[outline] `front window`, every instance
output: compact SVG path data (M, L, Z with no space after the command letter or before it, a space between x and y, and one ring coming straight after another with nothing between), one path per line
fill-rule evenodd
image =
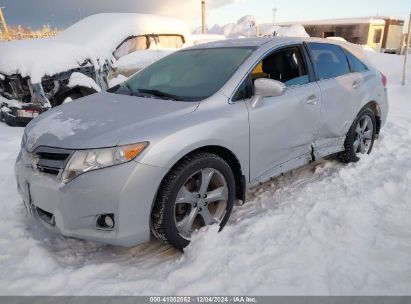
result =
M124 93L124 86L132 94L138 96L152 95L155 97L159 97L184 101L197 101L202 100L216 93L228 80L249 55L254 51L252 47L236 48L195 49L184 50L174 53L156 62L135 75L125 82L122 86Z
M251 74L252 79L255 80L259 78L267 78L283 82L286 86L303 85L309 83L309 79L308 72L300 47L296 46L279 50L265 57L254 69Z

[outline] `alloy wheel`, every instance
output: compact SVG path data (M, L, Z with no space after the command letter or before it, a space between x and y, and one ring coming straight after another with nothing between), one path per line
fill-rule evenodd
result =
M204 168L191 175L184 183L178 192L174 207L174 218L177 229L180 235L189 241L191 232L204 226L220 223L224 217L226 211L228 198L228 188L226 179L217 169L211 168Z
M355 139L353 144L354 152L357 154L364 154L369 153L370 149L371 149L374 132L373 122L369 116L365 115L359 120L355 129Z

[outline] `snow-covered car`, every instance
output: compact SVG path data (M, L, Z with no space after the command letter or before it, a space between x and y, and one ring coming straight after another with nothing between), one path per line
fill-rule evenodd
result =
M235 200L245 201L245 191L276 176L331 154L337 154L343 162L355 162L370 151L388 115L386 79L367 59L359 47L331 40L303 38L273 38L223 40L180 50L154 63L107 92L86 97L80 102L68 103L42 114L26 127L16 165L18 188L28 211L46 225L68 236L127 246L149 241L151 229L155 236L181 249L189 243L193 231L207 225L216 224L222 229L230 216Z
M73 25L55 37L2 43L0 47L0 94L1 118L10 124L26 124L40 113L50 108L61 104L65 101L74 99L107 89L112 84L120 82L140 69L168 54L186 45L189 37L189 31L187 25L182 21L175 18L155 15L126 13L122 14L110 14L93 15L84 19Z

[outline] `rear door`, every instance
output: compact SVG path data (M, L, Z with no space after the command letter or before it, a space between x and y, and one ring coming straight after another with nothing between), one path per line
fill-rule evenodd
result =
M321 96L322 102L320 126L317 140L315 142L315 153L317 158L343 150L345 136L351 125L362 99L360 92L363 80L360 73L351 73L350 67L344 50L338 46L330 43L307 43L307 44L313 63L317 80L321 90Z

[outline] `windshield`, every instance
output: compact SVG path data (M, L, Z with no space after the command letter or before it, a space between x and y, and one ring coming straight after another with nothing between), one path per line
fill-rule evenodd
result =
M194 49L176 52L156 62L130 78L116 92L121 93L126 90L133 95L146 97L148 94L152 96L167 99L172 99L182 101L196 101L204 99L216 93L228 80L249 55L253 52L253 48L247 47L241 48L238 47L234 48Z
M150 35L143 35L129 38L122 43L116 50L113 54L117 60L124 56L137 51L149 49L162 49L167 48L174 49L181 48L184 44L183 36L179 35L173 35L169 34L159 35L154 34Z

